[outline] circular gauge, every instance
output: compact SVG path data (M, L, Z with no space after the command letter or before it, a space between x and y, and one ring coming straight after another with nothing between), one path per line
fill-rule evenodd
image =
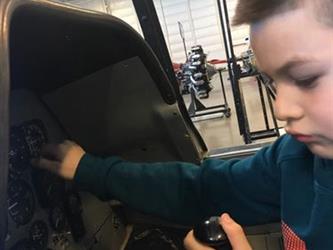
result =
M26 143L23 130L19 127L11 127L10 138L9 162L9 166L10 170L18 174L22 173L29 165L30 155L28 146Z
M24 132L26 142L29 148L30 154L34 157L38 157L40 153L41 146L47 141L46 134L46 130L41 120L36 119L25 123L22 125L22 129Z
M50 209L49 216L50 224L53 230L54 229L58 233L66 231L69 227L68 222L66 216L64 207L60 206L55 206Z
M8 212L13 220L18 225L24 225L28 223L32 218L34 213L35 207L35 202L33 193L31 188L28 183L22 180L16 180L9 183L8 190Z
M37 250L34 246L33 242L27 239L24 239L19 241L11 248L9 249L11 250Z
M36 249L40 250L44 250L47 246L48 240L48 228L47 224L43 221L41 220L37 220L39 221L35 221L32 225L29 232L30 233L30 237Z

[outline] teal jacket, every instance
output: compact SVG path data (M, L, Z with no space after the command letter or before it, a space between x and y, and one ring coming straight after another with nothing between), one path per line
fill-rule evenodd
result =
M192 225L208 216L219 215L223 212L229 212L234 219L243 225L256 225L281 221L286 249L304 249L333 250L333 161L320 158L312 154L306 146L289 136L282 136L272 145L261 150L254 156L244 159L237 159L226 161L215 159L204 160L200 166L189 163L180 162L158 163L138 163L128 162L116 157L104 158L98 158L88 154L84 155L80 162L74 178L79 187L94 194L103 200L116 199L137 210L164 218L177 223Z

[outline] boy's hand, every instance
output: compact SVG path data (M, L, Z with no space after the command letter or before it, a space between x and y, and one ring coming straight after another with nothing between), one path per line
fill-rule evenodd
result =
M67 140L60 144L47 144L43 146L41 150L41 154L39 159L33 159L31 162L32 165L38 167L48 170L68 180L72 180L73 179L80 160L85 153L85 152L80 146L75 143Z
M247 240L243 230L241 226L231 219L229 215L225 213L221 216L220 220L220 224L221 224L232 246L233 250L252 250L251 246ZM213 248L206 246L202 244L196 240L193 234L193 230L189 232L184 240L184 245L187 250L214 250Z

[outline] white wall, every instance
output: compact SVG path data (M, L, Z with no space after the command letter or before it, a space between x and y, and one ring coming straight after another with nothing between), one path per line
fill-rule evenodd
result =
M131 0L108 0L108 5L109 13L117 17L118 17L130 25L138 32L142 35L142 33L139 21L136 14L134 7Z
M204 50L208 55L208 60L213 59L226 59L222 31L218 14L217 0L153 0L171 57L174 62L185 62L185 54L182 41L179 32L178 22L180 21L184 27L187 49L190 50L191 46L199 44L203 46ZM138 20L131 0L59 0L57 1L68 2L86 8L109 13L120 18L129 24L142 35L141 27ZM247 48L244 42L249 33L248 26L240 26L231 28L235 53L238 55ZM227 0L229 18L231 19L234 14L237 0Z
M72 5L79 6L82 8L103 12L106 12L106 5L104 1L105 0L55 0L55 1L64 3Z

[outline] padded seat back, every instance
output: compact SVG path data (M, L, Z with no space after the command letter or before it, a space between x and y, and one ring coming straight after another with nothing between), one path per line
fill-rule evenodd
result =
M206 147L184 110L176 100L178 92L174 90L155 55L141 36L128 25L117 18L108 15L43 1L13 1L8 35L10 52L10 72L12 88L29 88L40 94L45 102L71 138L81 144L90 152L103 155L119 154L132 160L181 160L193 162L199 162L206 151Z

